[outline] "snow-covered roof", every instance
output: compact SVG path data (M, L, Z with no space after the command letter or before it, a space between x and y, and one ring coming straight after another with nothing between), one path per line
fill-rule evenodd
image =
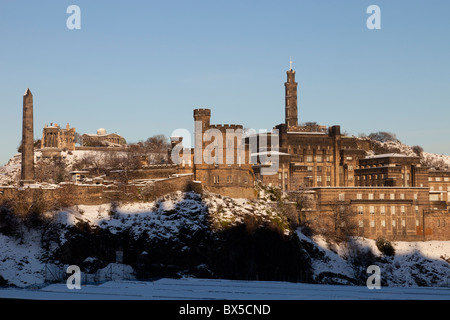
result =
M303 134L308 135L315 134L324 135L328 133L322 132L307 132L309 131L301 132L297 132L289 131L286 133L291 134Z
M256 156L267 155L271 156L278 155L290 155L290 154L277 151L266 151L262 152L252 153L251 156Z
M389 153L385 154L381 154L370 156L365 157L365 159L381 158L394 157L406 157L408 158L413 157L404 154L396 153Z

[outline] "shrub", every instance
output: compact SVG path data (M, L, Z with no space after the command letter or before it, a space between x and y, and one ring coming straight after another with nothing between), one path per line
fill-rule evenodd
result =
M395 249L389 240L383 238L380 238L376 239L376 245L380 252L386 256L394 256L395 254Z
M0 233L1 233L7 236L17 236L19 231L20 225L19 219L18 219L16 215L7 204L5 204L0 206Z

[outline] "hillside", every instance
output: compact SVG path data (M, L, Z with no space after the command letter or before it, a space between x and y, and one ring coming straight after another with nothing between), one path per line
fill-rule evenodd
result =
M190 277L252 280L297 281L330 284L363 284L367 276L365 272L366 264L375 264L381 267L382 284L386 286L448 286L450 271L450 241L408 242L395 242L396 256L384 257L376 247L374 240L356 239L348 243L337 244L318 235L306 236L301 229L291 229L285 218L274 210L267 200L250 201L243 199L233 199L212 194L202 195L177 192L150 203L132 203L120 205L79 206L56 212L47 212L47 217L54 216L52 227L57 236L50 236L48 224L36 224L32 227L21 227L15 235L0 234L0 283L22 287L43 284L45 280L62 280L64 267L70 264L79 265L83 273L83 281L91 282L118 279L146 279L156 277ZM116 250L124 250L123 261L116 261ZM364 258L355 261L356 256Z

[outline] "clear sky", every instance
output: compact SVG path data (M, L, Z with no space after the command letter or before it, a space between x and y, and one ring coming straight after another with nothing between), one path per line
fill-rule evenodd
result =
M55 123L65 126L67 122L80 133L94 133L101 127L124 136L128 142L136 142L160 133L169 136L177 128L193 129L193 108L212 108L212 123L233 123L256 129L269 129L284 121L284 84L291 55L299 87L299 122L315 121L322 125L341 125L341 130L354 135L379 131L393 131L401 141L410 145L420 145L428 152L450 154L450 0L418 1L351 0L267 1L233 0L185 1L80 1L40 1L0 0L0 166L14 155L21 138L22 96L29 86L34 96L34 138L41 138L44 124ZM381 30L370 30L366 27L367 7L374 4L381 8ZM70 15L66 12L68 5L78 5L81 10L81 30L68 30L66 22Z

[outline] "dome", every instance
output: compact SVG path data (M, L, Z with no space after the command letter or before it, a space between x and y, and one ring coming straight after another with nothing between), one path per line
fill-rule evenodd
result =
M97 131L97 135L103 135L107 134L106 129L102 128L99 128Z

